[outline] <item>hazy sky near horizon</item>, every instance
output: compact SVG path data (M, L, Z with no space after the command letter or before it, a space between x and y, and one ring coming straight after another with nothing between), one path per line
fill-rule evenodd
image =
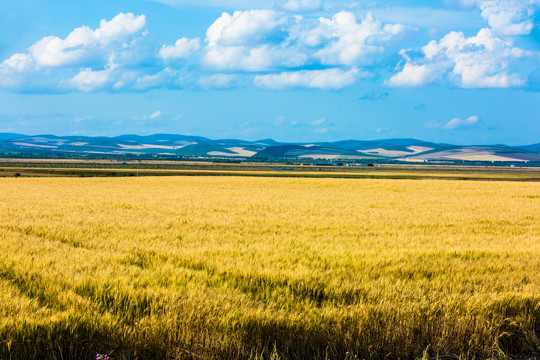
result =
M67 135L102 135L172 133L253 140L271 137L280 141L320 141L406 137L460 144L528 144L540 141L540 0L412 0L362 1L320 0L98 0L25 0L0 3L0 132Z

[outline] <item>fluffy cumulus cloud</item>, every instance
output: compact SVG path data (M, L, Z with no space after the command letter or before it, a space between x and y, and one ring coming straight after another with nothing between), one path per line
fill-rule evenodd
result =
M0 87L24 91L40 89L75 89L83 91L92 91L102 89L112 82L123 70L123 65L131 66L144 59L141 50L148 51L141 40L145 35L144 29L146 24L146 16L120 13L109 21L102 20L99 27L94 30L86 26L75 28L65 39L55 36L47 36L32 45L27 53L18 53L3 61L0 65Z
M29 47L27 52L14 54L0 64L0 87L21 91L41 89L45 91L141 91L161 87L171 88L198 86L204 88L227 88L240 83L236 80L249 78L258 86L274 89L297 87L328 89L339 89L367 76L365 68L373 63L375 57L384 53L388 44L407 29L399 24L383 24L370 14L360 18L348 11L342 11L330 16L313 17L309 12L322 9L322 0L284 0L281 6L269 9L224 12L207 29L205 39L180 37L174 44L160 44L146 32L146 16L121 13L109 20L103 19L95 30L87 26L77 27L64 38L55 35L45 37Z
M389 79L388 84L392 86L418 86L446 79L456 86L467 88L501 88L518 87L524 85L524 81L516 74L510 72L509 63L513 60L530 55L530 53L520 48L515 47L511 41L504 40L496 35L493 30L486 28L480 30L476 36L466 38L462 32L452 32L448 34L439 41L432 41L422 48L421 56L414 58L408 55L406 50L401 52L406 61L401 71Z
M204 60L207 66L218 70L263 71L276 71L316 64L326 66L343 66L351 68L355 66L367 65L373 61L373 55L384 52L386 43L399 34L405 31L405 27L399 24L382 24L369 14L359 22L353 13L344 11L338 13L330 18L322 17L315 19L280 12L273 10L252 10L248 11L237 11L232 15L225 13L210 26L207 32Z
M540 5L540 0L461 0L464 5L475 5L480 8L482 17L487 20L490 27L500 35L524 35L529 34L533 28L533 19L535 11L535 6Z
M219 44L227 46L234 46L245 45L262 42L277 31L279 31L279 27L285 23L286 19L283 15L272 10L250 10L246 11L235 11L232 15L228 13L224 13L207 29L207 40L211 46Z
M397 48L398 40L404 40L409 27L396 23L383 23L369 13L342 11L322 15L322 0L283 0L272 9L265 9L224 12L208 27L204 38L189 38L179 35L173 44L161 44L146 32L146 16L128 13L102 20L96 28L80 26L64 37L47 36L30 46L27 51L15 54L0 63L0 87L20 91L32 88L59 91L144 91L155 88L201 87L222 89L252 82L256 86L270 89L307 88L334 90L349 86L362 79L379 79L376 69L382 58L394 59L389 49ZM507 88L524 86L523 74L526 70L517 69L520 62L532 61L534 53L515 46L513 36L531 34L535 12L540 0L459 0L464 5L477 7L488 24L475 35L469 37L458 31L452 31L439 40L433 40L420 49L403 50L394 74L384 84L391 86L421 86L432 83L446 84L466 88Z
M73 31L64 39L54 36L47 36L30 47L30 52L34 60L38 66L51 67L78 64L94 60L96 58L108 57L116 48L123 47L125 42L131 40L133 35L141 32L145 26L146 22L144 15L136 16L133 14L125 14L121 13L109 21L102 20L99 28L93 30L86 26L80 27Z
M200 38L190 39L184 37L177 40L175 44L169 46L163 45L159 52L159 56L164 60L186 59L190 57L200 49Z
M36 67L33 57L28 54L22 54L18 53L5 60L0 66L5 69L10 69L17 72L22 72L34 69Z
M285 26L288 19L284 14L271 10L251 10L247 11L237 11L232 14L224 13L208 28L206 35L207 46L204 51L203 61L210 69L221 70L260 71L271 70L277 67L283 66L288 63L295 62L295 65L302 65L303 60L295 61L296 54L285 46L280 46L279 41L286 36Z
M455 118L451 120L443 126L444 129L448 129L450 130L458 128L470 127L476 125L479 121L479 117L477 116L472 116L466 119Z
M331 19L323 17L319 18L319 23L314 27L299 31L297 35L299 41L308 47L318 49L313 56L320 60L322 64L335 65L353 65L371 62L371 55L383 52L385 43L395 36L403 32L406 28L399 24L387 24L383 26L380 22L375 19L372 14L368 13L365 18L358 22L354 13L343 11L334 15Z
M255 47L235 46L207 46L204 61L209 70L214 70L218 71L227 70L252 72L267 71L272 71L284 67L296 67L305 65L307 58L304 54L300 54L289 48L269 45L270 44L263 44Z
M37 68L34 60L31 55L27 54L17 53L0 63L0 87L15 89L19 88L29 77L29 75L35 72Z
M104 70L93 71L90 67L82 70L76 75L68 81L68 85L70 85L74 88L84 92L89 92L101 89L105 87L111 80L113 76L114 68L108 68Z
M279 74L256 75L254 82L257 86L271 89L296 88L314 88L326 90L336 90L353 84L360 77L367 76L360 72L355 68L346 71L341 69L334 68L323 70L307 70L292 72L283 72Z
M436 81L442 77L442 72L446 70L446 66L436 66L436 64L416 64L406 63L400 72L392 77L388 82L389 85L397 87L404 86L412 87L421 86ZM442 67L442 70L438 69Z
M101 20L98 27L80 26L65 36L47 36L29 46L27 51L14 54L0 62L0 88L18 91L83 91L143 91L156 88L200 87L206 89L222 89L250 83L267 89L306 88L334 90L349 86L362 79L379 79L377 65L387 66L400 40L407 40L406 34L410 28L399 23L383 23L371 14L351 10L328 13L321 0L281 0L277 2L251 3L242 0L229 3L237 8L260 7L255 10L224 12L199 37L187 38L179 34L173 44L161 44L146 31L146 16L123 12L110 19ZM530 66L518 70L520 63L534 62L534 53L514 46L515 37L531 34L540 0L458 0L463 6L476 6L488 25L469 38L459 31L450 32L439 40L433 40L420 49L409 49L400 51L402 59L396 67L395 72L384 84L391 86L422 86L433 82L466 88L505 88L525 86L525 81L521 78ZM529 78L530 88L537 88L538 76L531 74ZM168 3L187 4L193 0L156 0ZM329 2L335 10L343 4ZM360 9L358 4L348 9ZM531 42L518 40L523 45ZM216 0L214 4L225 4Z

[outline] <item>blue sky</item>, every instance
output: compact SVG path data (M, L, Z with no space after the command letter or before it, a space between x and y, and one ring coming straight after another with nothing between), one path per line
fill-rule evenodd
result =
M0 3L0 132L16 132L28 134L97 135L176 133L222 138L260 139L269 137L282 141L318 141L407 137L461 144L528 144L540 141L540 0L407 0L367 1L315 0L94 0L25 0Z

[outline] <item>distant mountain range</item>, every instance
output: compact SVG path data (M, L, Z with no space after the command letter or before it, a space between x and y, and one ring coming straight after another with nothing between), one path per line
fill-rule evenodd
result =
M380 161L385 160L415 162L436 161L495 161L518 162L540 162L540 143L523 146L492 145L488 146L461 146L449 144L435 143L414 139L390 139L365 141L353 140L330 142L298 143L283 143L268 139L253 141L230 139L212 140L204 137L168 134L159 134L147 136L125 135L114 137L98 137L39 135L32 136L10 133L0 133L0 156L58 156L62 155L83 156L123 156L127 155L150 156L171 156L197 158L221 158L288 159L292 160L315 159L350 161Z

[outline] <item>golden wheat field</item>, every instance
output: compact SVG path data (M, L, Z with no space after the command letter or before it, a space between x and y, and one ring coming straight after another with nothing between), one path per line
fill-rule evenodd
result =
M85 178L0 178L0 359L95 359L97 354L107 354L113 359L408 359L427 357L472 359L501 358L536 358L540 351L540 183L430 180L383 180L209 177Z

